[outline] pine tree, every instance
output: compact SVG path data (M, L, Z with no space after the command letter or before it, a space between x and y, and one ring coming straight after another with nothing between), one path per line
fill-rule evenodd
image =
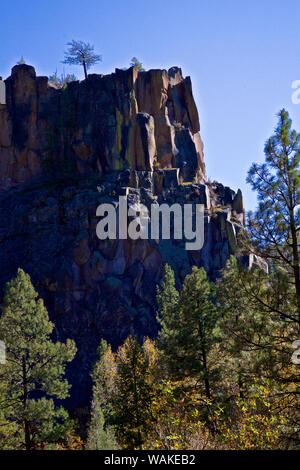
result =
M54 327L53 323L49 321L48 313L42 301L35 290L28 275L20 268L16 277L7 283L3 305L3 311L0 321L0 339L6 344L6 363L0 366L1 389L0 416L4 420L3 424L13 426L14 442L22 448L29 450L43 447L47 442L56 442L69 428L67 412L62 408L55 408L52 397L63 399L68 396L69 386L67 381L63 378L65 371L65 364L73 359L76 352L75 342L67 340L66 344L52 342L50 336Z
M248 181L251 185L253 190L257 192L259 201L259 206L256 212L248 214L248 227L254 247L258 252L274 266L276 270L281 269L280 283L285 283L285 294L277 306L277 310L283 318L297 322L300 328L300 260L299 255L300 205L300 174L299 170L300 150L300 135L295 130L291 130L292 123L286 110L282 109L279 114L279 121L274 135L267 140L265 147L266 160L264 164L253 164L248 174ZM286 288L290 284L294 285L294 292Z
M83 66L85 78L88 78L87 72L90 67L95 64L102 60L101 55L94 54L94 46L91 45L82 41L77 41L73 40L66 44L70 47L65 53L65 58L63 62L64 64L73 65L81 65Z
M87 444L86 446L87 450L117 450L118 446L113 429L111 426L105 424L105 420L103 411L101 405L97 399L98 398L94 398L92 402L91 419L89 427L88 435Z
M282 365L275 353L282 348L282 334L286 326L282 320L270 307L273 303L274 292L272 278L261 269L257 268L250 271L246 269L232 256L223 270L221 278L218 282L217 295L217 307L220 313L219 326L222 332L221 353L224 358L230 358L228 372L231 383L235 382L238 386L239 394L242 399L255 376L271 378L275 376ZM287 350L286 361L289 361L289 351ZM223 369L223 375L227 375L224 367Z
M217 338L216 332L217 314L214 304L215 289L213 284L208 281L205 269L193 267L192 273L185 278L180 296L175 288L174 275L167 266L165 277L158 295L159 314L158 318L162 328L159 334L158 343L170 377L176 380L181 380L186 377L193 378L204 383L206 397L211 398L211 387L210 380L215 374L215 366L210 371L209 362L209 353Z
M235 258L231 257L222 273L222 277L218 283L217 306L220 312L219 326L222 333L222 340L220 344L220 353L223 363L222 372L223 392L227 387L226 395L232 399L238 395L241 400L251 400L253 396L253 384L266 385L272 392L272 406L277 409L277 413L285 422L285 433L282 437L286 445L290 445L292 435L294 440L299 439L299 409L299 370L291 363L292 345L297 336L297 331L295 321L289 321L279 315L277 309L278 296L284 295L284 291L281 287L280 277L277 272L266 273L260 268L249 270L238 264Z
M176 288L175 283L175 277L172 268L167 264L164 266L163 277L161 284L157 289L157 303L158 305L157 320L161 328L158 337L158 348L164 352L164 364L170 363L169 358L173 358L176 353L176 334L178 330L178 311L179 293Z
M130 67L136 67L138 71L145 71L145 69L143 67L142 63L135 57L134 56L131 60Z

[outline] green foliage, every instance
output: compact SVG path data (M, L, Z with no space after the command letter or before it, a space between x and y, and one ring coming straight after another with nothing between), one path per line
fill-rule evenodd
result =
M299 294L298 285L299 263L299 180L300 136L291 129L291 122L286 111L282 110L279 116L279 123L274 136L269 139L265 147L266 161L263 165L253 164L247 180L258 193L260 204L255 214L249 214L249 233L242 231L237 257L252 252L260 254L268 260L269 274L262 269L262 260L252 258L258 265L248 270L232 256L215 286L208 280L204 269L194 268L184 281L181 291L176 290L174 273L169 266L165 266L163 279L157 293L158 321L161 327L158 338L158 350L150 339L152 364L146 361L145 344L141 347L134 337L129 337L115 355L108 346L101 361L101 383L105 421L115 424L120 446L127 449L235 449L239 450L278 449L298 449L300 440L299 415L299 368L291 363L292 343L299 338Z
M64 377L66 363L72 360L76 352L75 342L67 340L66 344L52 342L50 338L54 325L49 320L48 314L43 302L34 289L29 276L20 268L16 278L7 283L3 305L3 312L0 322L0 337L6 346L6 363L0 366L1 388L0 411L1 427L2 433L8 425L7 437L10 442L2 444L11 448L24 448L28 450L37 448L48 442L55 441L74 425L68 421L67 413L61 408L55 409L53 400L48 397L67 398L70 387ZM35 398L37 393L43 396L39 399Z
M175 288L174 275L170 268L166 266L164 279L157 298L159 307L158 318L162 328L159 334L158 343L160 349L163 353L163 359L167 367L168 372L173 379L180 380L186 377L193 378L203 381L207 397L211 396L210 381L216 371L209 371L209 354L212 347L217 338L217 333L215 329L217 320L217 313L214 304L215 289L213 284L208 281L205 270L194 267L191 274L186 276L180 296Z
M92 375L93 381L93 397L91 409L91 419L89 425L87 442L86 447L89 450L113 450L118 449L118 445L115 436L114 428L108 424L106 419L111 411L110 405L108 401L108 397L113 388L113 382L115 375L115 368L114 357L110 347L105 340L102 340L98 351L99 359L95 365Z
M285 405L274 400L274 389L266 382L260 380L261 385L254 383L252 387L251 395L247 399L235 398L235 411L229 419L225 420L222 412L212 417L215 422L218 429L218 434L217 438L220 444L223 449L246 450L274 450L285 449L286 443L284 437L287 427L287 423L286 419L281 413L281 409Z
M182 393L178 393L182 386L181 382L176 382L168 380L161 380L157 387L157 392L152 404L152 412L155 417L155 419L147 434L147 438L143 446L144 451L152 449L157 450L172 450L203 449L208 436L208 432L205 428L205 423L202 418L200 410L208 405L208 401L199 397L193 390L187 390Z
M222 277L218 284L217 306L221 314L219 325L223 338L221 345L221 354L228 359L227 369L231 371L231 379L239 385L239 392L242 396L246 394L248 385L252 383L252 378L256 375L262 379L265 376L275 376L282 364L274 354L275 350L279 351L282 346L282 335L284 330L287 335L288 327L270 306L274 303L274 293L271 279L261 269L247 270L237 263L235 258L231 257L222 273ZM289 361L290 353L287 348L285 362Z
M259 268L247 270L237 263L236 259L232 257L223 271L218 286L217 306L221 314L219 322L219 327L223 337L220 346L220 355L222 362L223 389L229 397L235 389L241 399L251 399L253 387L253 383L262 384L267 380L273 390L272 401L276 401L279 418L285 419L285 445L291 445L291 439L287 437L293 435L293 439L299 440L299 426L294 424L299 420L299 370L291 363L292 343L299 337L297 325L293 320L281 315L281 299L284 298L287 286L285 276L281 277L281 271L275 271L268 275Z
M73 65L82 65L84 69L85 77L87 79L87 70L93 65L103 60L101 56L94 53L94 46L91 45L82 41L77 41L73 40L67 44L69 47L65 54L65 58L63 62L64 64Z
M163 278L161 284L161 286L157 288L157 294L158 314L157 319L162 328L160 335L160 342L165 344L166 347L168 340L171 335L173 330L176 329L176 320L175 316L178 306L179 298L179 294L176 288L175 283L175 278L174 273L170 266L167 263L164 267Z
M70 82L78 80L77 79L77 77L73 74L66 74L64 73L59 76L58 75L57 71L50 76L49 77L49 82L55 86L57 88L66 88L66 87Z
M149 407L151 403L151 385L148 381L150 362L135 337L132 336L127 338L123 346L119 348L115 359L117 368L116 392L113 396L112 400L114 412L113 417L113 421L118 430L118 435L125 448L132 449L141 449L147 427L147 421L149 417Z
M109 429L109 426L113 426L120 445L126 449L141 449L146 439L147 434L153 420L151 409L153 398L155 394L158 377L158 352L153 342L147 338L141 347L135 337L129 336L115 354L104 341L100 347L100 359L96 365L93 373L94 385L94 400L97 396L98 405L102 407L105 419L104 426L100 419L98 423L100 428Z
M130 67L136 67L138 71L145 71L145 69L143 67L142 63L135 57L134 56L131 60Z
M118 446L112 426L105 425L105 420L104 415L101 404L97 398L93 398L92 405L91 415L91 419L89 427L88 436L86 447L87 450L117 450Z
M258 194L259 204L258 210L254 214L250 212L248 216L248 226L252 242L256 250L276 268L282 268L286 277L286 282L294 284L294 296L289 291L286 301L281 308L283 317L288 314L288 318L300 324L300 260L299 256L300 202L300 174L299 170L300 150L300 135L295 130L291 130L291 121L287 112L283 109L279 114L279 121L274 135L266 141L265 149L266 161L262 164L253 164L248 174L248 181Z

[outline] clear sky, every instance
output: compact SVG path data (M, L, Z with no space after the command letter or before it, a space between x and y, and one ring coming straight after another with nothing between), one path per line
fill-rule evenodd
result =
M103 61L91 70L96 73L111 73L116 67L121 68L129 65L130 59L136 55L146 68L168 68L174 65L180 66L185 76L191 75L194 93L200 116L201 133L205 146L205 158L208 176L236 189L240 187L244 194L247 210L255 207L256 199L245 181L247 171L253 161L263 161L263 143L272 133L277 120L276 115L280 108L287 107L296 129L300 132L300 106L292 103L292 82L300 79L300 0L80 0L15 0L0 3L0 75L7 78L12 67L23 55L26 63L34 65L39 75L48 75L56 71L74 72L81 79L82 69L61 65L66 42L75 38L95 44L95 52L103 54Z

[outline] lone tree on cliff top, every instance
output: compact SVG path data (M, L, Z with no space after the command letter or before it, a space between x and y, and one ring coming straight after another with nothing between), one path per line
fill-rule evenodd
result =
M66 44L70 47L65 53L65 59L62 63L70 65L82 65L84 69L85 78L87 78L87 70L93 65L101 61L102 61L102 56L94 53L94 47L88 43L84 43L83 41L77 41L73 40Z
M130 67L134 67L133 66L137 68L137 70L141 71L145 71L145 68L144 68L142 63L135 57L134 56L131 60L130 65Z

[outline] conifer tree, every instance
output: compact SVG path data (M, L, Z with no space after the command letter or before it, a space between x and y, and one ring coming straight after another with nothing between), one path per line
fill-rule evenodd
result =
M6 344L6 363L0 366L1 395L0 408L1 429L3 433L8 424L8 437L12 436L14 444L11 448L15 449L17 445L28 450L39 448L50 442L55 442L62 437L73 423L68 423L68 413L61 407L56 409L52 397L62 399L66 398L70 387L64 376L66 363L71 361L76 353L75 341L67 340L66 344L54 343L50 337L54 327L53 323L49 321L48 313L41 298L40 299L31 282L29 275L20 268L16 277L7 283L0 322L0 339Z
M94 397L92 402L91 419L89 427L88 435L87 444L86 446L87 450L117 450L118 446L112 426L105 424L105 420L103 410L98 400Z
M245 248L259 254L268 261L269 273L265 273L260 269L253 269L249 272L231 261L223 273L221 285L221 299L219 305L223 312L222 328L227 339L224 343L231 347L231 354L238 362L242 388L244 393L254 376L270 378L275 385L279 387L278 394L285 400L284 407L286 411L295 416L299 406L286 401L298 402L297 385L299 381L299 373L291 363L292 343L299 338L300 326L299 240L300 220L300 175L299 170L300 148L300 134L293 130L291 121L287 112L283 109L279 114L279 121L273 136L268 139L265 146L266 161L262 164L253 164L248 174L248 181L258 196L259 204L256 212L248 214L249 238L244 231L242 241ZM295 422L290 417L289 422Z
M145 71L145 70L141 62L135 57L134 56L131 60L130 66L132 67L136 67L138 71Z
M65 58L63 62L64 64L73 65L81 65L83 66L85 78L89 78L87 72L90 67L95 64L102 60L101 55L94 54L94 47L88 43L81 41L72 40L71 42L67 43L69 47L65 54Z
M178 311L179 293L176 288L174 272L170 266L167 264L164 266L163 277L161 284L157 289L157 301L158 307L157 320L161 328L158 337L158 341L159 349L164 351L164 362L168 364L168 357L174 357L177 351L176 346L176 334L178 330Z
M283 320L272 310L271 306L274 302L274 293L272 277L267 275L262 269L256 268L250 271L238 263L236 258L232 256L223 270L222 275L217 285L217 307L220 313L220 318L218 324L222 332L221 352L223 357L229 358L229 369L230 380L238 385L239 394L242 399L255 376L261 379L266 378L274 378L282 366L283 356L278 354L282 349L284 337L284 331L287 327ZM289 362L289 351L286 347L285 363ZM225 368L223 374L226 375Z
M300 134L291 129L292 123L286 110L282 109L279 114L279 121L274 135L267 140L265 147L266 162L262 164L253 164L248 173L248 181L257 193L259 201L259 206L256 212L248 214L248 226L251 237L251 242L256 250L280 273L280 287L284 289L284 295L282 295L277 307L278 314L290 321L295 321L300 328L300 258L299 254L300 208L300 173L299 169L300 153ZM293 292L287 287L293 284Z
M223 388L228 387L227 396L233 399L238 395L241 400L251 400L253 396L253 384L262 385L266 384L272 395L271 405L277 410L278 419L283 419L285 423L285 433L281 436L283 445L291 446L292 441L299 441L299 392L298 388L299 380L299 370L291 361L293 341L297 338L297 332L296 323L279 316L276 308L278 293L278 283L280 289L280 282L276 273L267 274L257 267L250 271L237 263L233 256L228 262L226 267L222 272L222 277L219 281L218 286L217 306L220 312L220 319L218 323L223 336L220 345L220 353L223 362L222 375Z
M159 314L158 318L162 328L159 334L158 344L167 367L170 377L176 380L181 380L186 377L193 378L204 383L206 397L211 398L211 389L210 380L215 374L215 367L209 368L209 353L217 338L216 330L217 314L214 304L215 289L213 284L208 281L205 269L193 267L192 273L185 278L180 296L175 288L174 275L167 266L165 277L158 295Z

